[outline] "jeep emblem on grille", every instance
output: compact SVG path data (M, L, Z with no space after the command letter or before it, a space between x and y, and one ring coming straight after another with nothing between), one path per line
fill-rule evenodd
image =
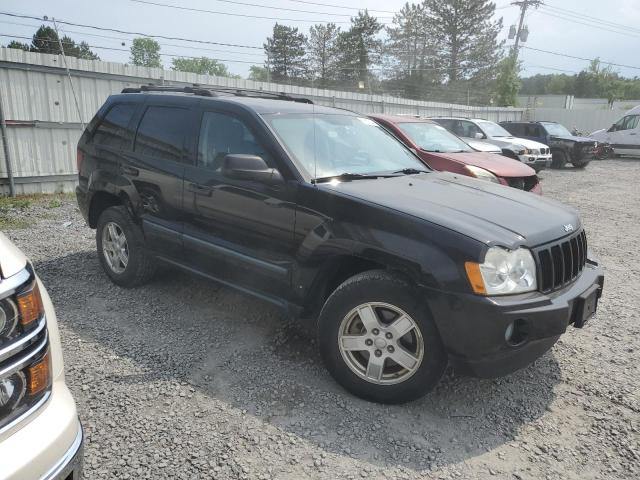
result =
M571 224L564 224L563 227L565 232L572 232L574 230L574 226Z

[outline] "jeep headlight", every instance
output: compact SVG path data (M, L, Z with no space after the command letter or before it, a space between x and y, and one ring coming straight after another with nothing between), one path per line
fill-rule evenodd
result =
M487 170L482 168L471 165L465 165L465 169L469 172L471 176L479 179L484 180L490 181L495 183L499 183L498 178L494 174Z
M485 295L506 295L533 291L537 289L536 272L536 265L530 250L523 248L511 251L500 247L492 247L487 252L483 263L465 262L465 268L474 293Z

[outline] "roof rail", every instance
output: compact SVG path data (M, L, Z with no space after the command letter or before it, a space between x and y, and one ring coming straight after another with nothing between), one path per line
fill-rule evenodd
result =
M139 87L130 87L122 89L122 93L164 92L186 93L200 96L215 97L225 95L232 96L271 99L290 101L301 103L314 104L310 99L301 97L293 97L283 92L271 92L262 90L248 89L243 89L228 87L203 87L197 84L193 84L193 86L172 86L142 85Z

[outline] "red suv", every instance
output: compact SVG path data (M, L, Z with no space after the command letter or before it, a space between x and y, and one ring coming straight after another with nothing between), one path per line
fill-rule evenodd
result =
M530 167L518 161L496 154L476 151L462 140L438 124L428 120L412 117L385 115L373 115L369 117L385 128L411 149L430 167L436 170L452 172L498 183L542 195L542 189L535 171Z

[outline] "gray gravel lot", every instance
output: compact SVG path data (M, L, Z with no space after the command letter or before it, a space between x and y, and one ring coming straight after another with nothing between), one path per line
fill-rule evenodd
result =
M550 352L526 369L501 379L484 381L450 373L430 396L408 405L389 407L368 403L350 396L333 382L321 365L315 344L306 337L303 327L288 320L272 306L213 283L170 270L146 287L126 291L109 282L98 264L93 232L84 223L71 196L53 203L46 198L10 215L20 215L32 225L6 232L31 257L56 306L65 354L67 380L75 396L86 433L86 477L90 479L204 478L237 479L434 478L495 479L636 479L640 477L640 248L640 160L593 161L586 170L543 171L544 194L574 206L581 212L592 249L606 269L605 293L596 316L584 330L571 329Z

